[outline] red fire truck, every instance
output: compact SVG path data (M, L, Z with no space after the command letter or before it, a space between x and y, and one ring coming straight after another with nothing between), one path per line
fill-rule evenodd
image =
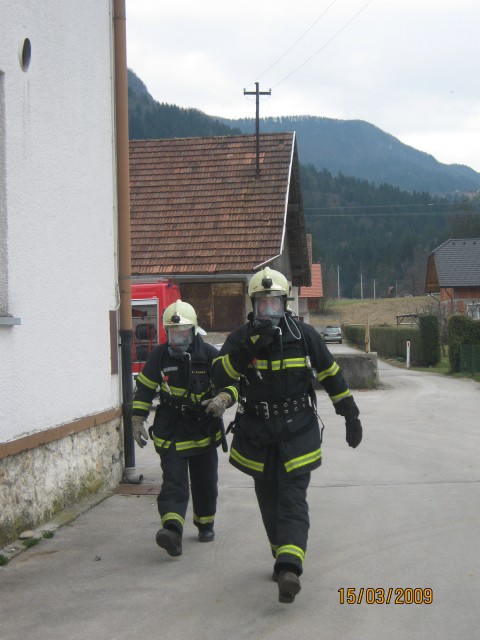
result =
M165 280L161 280L153 282L144 282L132 284L132 328L133 332L132 355L132 369L135 379L142 369L149 354L156 345L166 342L166 335L162 323L163 312L168 306L180 298L180 291L177 285Z

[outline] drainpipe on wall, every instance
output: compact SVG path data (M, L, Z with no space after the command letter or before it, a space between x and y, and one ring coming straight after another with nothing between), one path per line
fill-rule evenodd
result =
M131 259L130 224L129 157L128 120L128 94L126 52L126 23L125 0L114 0L115 89L116 136L117 148L117 185L118 219L119 269L120 303L120 320L121 372L124 439L125 481L137 484L143 482L143 476L135 473L135 452L132 425L133 380L132 371L132 340L133 342L131 307Z

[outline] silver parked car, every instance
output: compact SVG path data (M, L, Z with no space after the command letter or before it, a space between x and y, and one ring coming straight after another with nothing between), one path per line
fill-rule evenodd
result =
M337 326L328 326L321 331L321 335L325 342L336 342L342 345L342 334L341 327Z

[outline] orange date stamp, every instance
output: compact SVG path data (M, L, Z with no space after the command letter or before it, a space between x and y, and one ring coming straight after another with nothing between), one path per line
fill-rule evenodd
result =
M421 604L433 604L433 589L428 587L390 587L386 588L380 587L361 587L357 588L353 587L343 587L338 589L340 604L358 605L363 604L394 604L398 605Z

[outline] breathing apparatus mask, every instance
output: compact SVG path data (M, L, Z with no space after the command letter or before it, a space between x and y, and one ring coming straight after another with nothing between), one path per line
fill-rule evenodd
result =
M180 325L176 327L167 327L167 334L168 350L170 355L175 358L182 358L187 351L189 346L193 343L193 326L188 327L184 325Z
M254 323L256 319L260 321L270 320L274 326L278 326L285 313L285 301L282 295L275 295L266 294L252 297Z

